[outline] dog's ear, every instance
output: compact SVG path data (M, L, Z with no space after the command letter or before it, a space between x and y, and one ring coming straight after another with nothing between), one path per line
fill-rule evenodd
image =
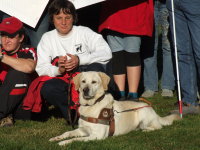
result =
M100 77L101 77L103 87L105 91L108 89L108 84L110 80L110 77L104 73L102 72L98 72Z
M75 89L78 90L80 85L79 78L80 80L81 73L77 74L74 78L73 76L73 79L75 85Z

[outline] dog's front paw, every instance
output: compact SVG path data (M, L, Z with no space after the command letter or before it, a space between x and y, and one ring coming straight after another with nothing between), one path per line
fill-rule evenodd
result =
M54 141L58 141L62 139L63 138L59 138L61 137L59 136L55 137L49 139L50 142Z
M62 141L58 143L60 146L63 146L67 144L67 142L66 141Z

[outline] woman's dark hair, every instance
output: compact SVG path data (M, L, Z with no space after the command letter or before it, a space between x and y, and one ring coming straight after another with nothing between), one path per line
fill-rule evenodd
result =
M58 15L61 11L65 14L71 14L73 18L73 24L76 24L77 22L77 15L75 7L72 2L71 2L67 0L53 0L49 6L48 11L51 23L53 20L53 15Z
M25 35L25 31L24 27L22 28L16 33L20 35L18 36L21 37L24 35L25 37L26 33Z
M27 43L28 39L28 37L25 31L25 28L24 27L22 28L18 31L19 37L22 37L24 34L24 40L23 38L22 44Z
M24 38L22 42L22 44L26 43L28 39L27 34L26 36L25 28L23 27L15 33L17 34L15 35L19 34L19 38L20 37L24 36Z

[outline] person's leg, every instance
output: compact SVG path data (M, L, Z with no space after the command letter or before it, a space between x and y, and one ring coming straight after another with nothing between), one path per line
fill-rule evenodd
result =
M42 98L51 104L59 108L62 114L66 120L69 120L68 113L68 95L68 84L64 81L60 79L51 79L47 81L46 81L42 87L41 90L41 94Z
M126 75L125 74L121 74L119 75L114 75L114 80L118 87L121 94L121 96L125 96L125 92L124 94L125 90L125 81Z
M120 98L124 99L125 95L125 88L126 74L125 57L125 51L123 49L123 37L124 35L119 33L113 32L112 32L107 36L107 40L109 44L113 53L112 62L112 72L115 83L117 87L116 91L114 93L114 97L118 98L116 99Z
M194 54L198 70L200 67L200 41L199 43L200 37L200 11L199 7L200 5L200 1L196 0L191 0L191 2L184 1L186 2L184 3L185 9L185 14L188 19L189 17L188 21L188 25L190 32L192 41L193 51L194 49ZM199 73L200 75L200 72L198 72Z
M133 67L127 67L127 75L128 81L129 85L128 83L129 90L128 97L134 98L138 98L138 88L140 80L141 70L141 66L137 66Z
M120 52L115 52L113 53L112 64L113 77L115 82L117 86L119 91L118 96L119 94L121 98L125 97L125 87L126 73L126 69L125 62L124 57L125 59L125 51L118 51ZM116 93L117 95L117 92Z
M20 72L12 69L10 70L9 70L3 83L0 87L0 119L4 118L11 114L13 115L13 114L20 104L26 94L28 87L30 83L30 79L28 75L22 72Z
M162 44L163 62L163 70L161 80L161 87L162 91L161 95L164 96L169 97L173 97L173 92L175 85L175 81L174 72L172 56L172 51L170 43L169 32L169 24L168 20L169 14L165 4L160 4L160 20L162 35Z
M31 110L24 110L23 107L23 103L22 101L16 109L13 116L15 119L16 120L31 120L32 118L32 114Z
M196 65L194 59L192 47L191 42L191 33L189 30L188 25L188 21L183 11L179 9L181 3L177 0L174 1L175 7L175 14L176 34L177 42L178 56L178 60L180 80L182 99L186 104L194 104L197 98L197 88L196 69ZM170 15L170 23L171 29L173 29L172 18L171 4L170 1L167 1L167 8L169 9ZM188 3L193 3L190 1L188 1ZM173 35L173 30L172 33Z
M126 58L127 73L128 85L129 92L128 95L129 98L138 98L138 93L137 95L139 83L140 82L141 68L140 58L140 54L139 52L135 53L126 52L125 58Z
M186 1L184 2L185 14L188 19L188 25L191 36L192 46L195 59L196 65L198 72L198 77L200 77L200 41L200 11L199 7L200 5L200 1L196 0L192 0L190 1ZM192 104L197 105L196 99L194 99L192 103ZM197 96L196 93L193 94L196 96ZM197 91L193 91L195 92Z
M141 64L140 53L141 37L137 36L126 36L123 38L123 42L125 50L125 57L124 55L126 70L127 70L128 88L129 88L128 95L128 99L133 99L138 98L138 88L140 80L141 70Z
M142 97L151 97L154 95L155 91L158 91L158 78L157 63L157 59L158 41L158 34L159 16L159 5L158 1L155 1L154 10L154 36L150 39L148 40L151 40L147 42L149 46L145 48L150 48L145 52L144 57L144 65L143 78L145 91L144 92L142 95ZM144 42L146 42L145 40Z

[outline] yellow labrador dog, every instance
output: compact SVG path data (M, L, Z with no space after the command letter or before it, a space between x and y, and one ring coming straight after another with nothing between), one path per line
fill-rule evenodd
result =
M86 141L98 139L104 139L111 135L115 136L118 135L125 134L131 131L140 129L144 131L151 131L162 128L162 126L171 125L174 120L180 119L179 115L175 114L170 115L165 117L161 117L157 115L153 108L146 103L142 102L128 101L118 101L114 100L111 94L106 93L107 88L110 78L105 74L101 72L89 72L84 72L77 75L74 79L75 87L79 90L80 106L79 110L80 116L78 124L78 128L72 131L66 132L59 136L51 138L50 141L58 141L62 140L66 138L72 138L59 142L59 145L65 145L74 141Z

